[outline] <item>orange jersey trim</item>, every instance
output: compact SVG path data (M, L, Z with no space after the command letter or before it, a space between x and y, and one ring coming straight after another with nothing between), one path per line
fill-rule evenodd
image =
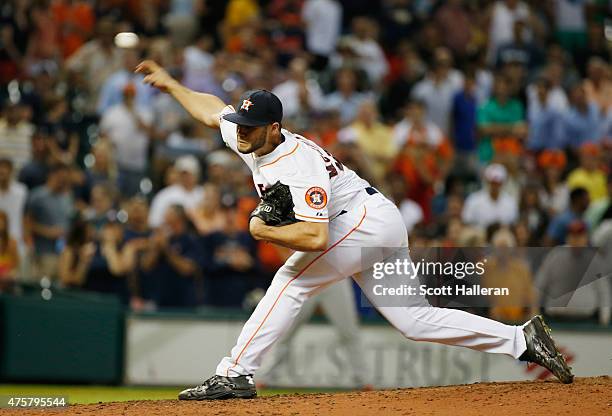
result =
M296 218L297 217L301 217L309 219L322 220L329 220L329 218L327 217L313 217L300 214L295 213Z
M261 168L269 166L274 164L283 158L289 156L294 153L297 149L299 145L299 143L296 143L295 147L289 152L285 154L280 156L271 162L268 163L261 166L259 167Z

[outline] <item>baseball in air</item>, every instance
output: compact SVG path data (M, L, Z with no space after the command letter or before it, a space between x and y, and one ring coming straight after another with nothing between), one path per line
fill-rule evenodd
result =
M138 35L132 32L120 32L115 36L114 41L115 45L120 48L133 48L137 46L139 41Z

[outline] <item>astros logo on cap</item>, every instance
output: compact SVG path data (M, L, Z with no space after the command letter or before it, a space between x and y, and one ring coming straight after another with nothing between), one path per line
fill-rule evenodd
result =
M324 189L320 187L310 187L306 192L305 200L310 207L316 209L322 209L326 206L327 202L327 197L326 193Z
M249 99L245 99L244 101L243 99L243 105L242 103L241 109L246 110L244 111L249 111L249 109L253 104Z

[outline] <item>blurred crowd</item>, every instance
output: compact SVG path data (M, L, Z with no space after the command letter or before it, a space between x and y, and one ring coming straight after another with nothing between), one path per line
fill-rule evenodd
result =
M0 292L16 280L49 277L63 286L115 293L135 310L204 305L248 308L290 252L270 244L253 242L248 233L247 217L258 201L248 169L225 148L218 133L195 123L173 98L144 85L133 69L141 59L154 59L190 89L217 95L227 103L236 103L244 91L261 87L277 93L284 105L283 127L315 140L398 204L414 245L444 247L469 246L530 247L567 245L601 247L604 267L612 264L612 130L611 3L607 0L381 0L4 0L0 7ZM544 273L515 258L515 265L497 267L500 274L531 276ZM587 314L607 323L611 317L600 297L594 296L594 306ZM526 313L502 307L491 313L500 319L517 320ZM114 37L118 32L135 32L132 43Z

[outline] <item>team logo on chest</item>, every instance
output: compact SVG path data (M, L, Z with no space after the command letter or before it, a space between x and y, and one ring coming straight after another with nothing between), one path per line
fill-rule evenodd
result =
M242 104L240 108L243 110L248 111L253 104L249 99L245 99Z
M312 208L317 209L323 209L327 204L327 197L326 193L324 189L320 187L311 187L306 191L305 200L308 205Z

